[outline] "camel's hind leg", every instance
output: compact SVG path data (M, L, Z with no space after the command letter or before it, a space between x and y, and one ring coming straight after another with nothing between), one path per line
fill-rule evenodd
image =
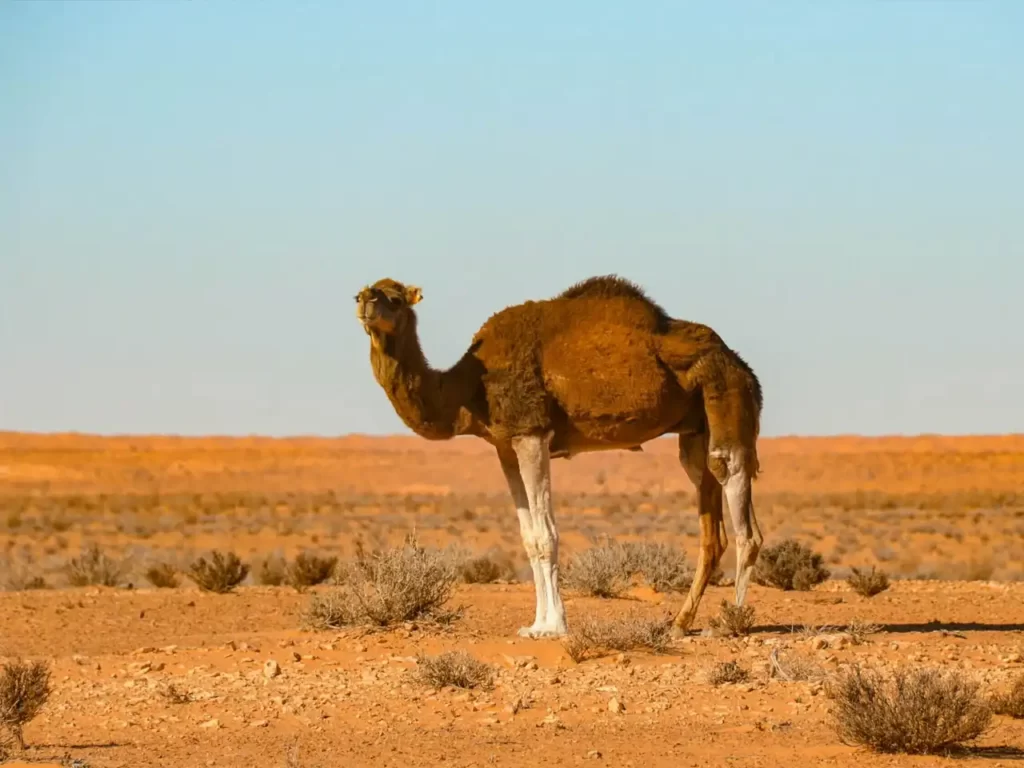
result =
M722 487L707 466L707 434L679 435L679 456L680 462L699 494L698 509L700 529L700 547L694 579L689 593L674 621L674 630L677 635L688 631L695 617L704 592L727 547L727 542L722 515Z
M723 367L712 380L704 384L704 400L709 432L708 469L722 485L736 540L736 568L735 591L737 605L743 605L752 572L764 539L755 517L751 488L752 481L758 470L756 443L758 430L759 410L745 374L735 368Z

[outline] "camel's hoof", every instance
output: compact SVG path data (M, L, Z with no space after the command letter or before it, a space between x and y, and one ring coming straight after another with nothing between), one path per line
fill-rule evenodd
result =
M563 637L567 634L567 630L563 628L540 627L532 626L530 627L521 627L517 634L522 637L533 639L550 639Z
M685 627L677 625L673 625L670 630L670 637L677 640L686 637L689 633L689 627Z

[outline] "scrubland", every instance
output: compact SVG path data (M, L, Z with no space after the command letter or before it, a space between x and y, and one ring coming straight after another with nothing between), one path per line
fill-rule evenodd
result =
M733 547L705 597L692 635L673 639L666 624L681 604L697 551L695 497L667 439L636 453L610 453L554 462L554 485L570 636L562 641L518 639L515 629L532 621L533 591L517 524L493 451L473 439L432 444L413 438L245 439L0 434L0 701L0 751L24 760L95 766L533 765L580 764L790 765L799 760L844 765L939 764L951 757L991 762L1024 758L1024 633L1024 437L763 438L754 505L769 551L744 613L731 608Z

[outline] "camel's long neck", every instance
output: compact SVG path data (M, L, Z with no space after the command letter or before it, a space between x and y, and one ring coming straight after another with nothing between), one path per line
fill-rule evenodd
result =
M462 431L466 417L463 407L467 405L467 388L460 379L458 366L448 371L439 371L430 367L420 346L414 317L401 334L389 336L374 336L371 351L371 360L375 377L386 393L400 418L409 428L422 437L433 440L449 439Z

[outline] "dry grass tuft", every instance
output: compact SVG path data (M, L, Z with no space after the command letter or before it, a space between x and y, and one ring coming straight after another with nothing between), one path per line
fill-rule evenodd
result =
M442 612L442 607L451 597L459 578L458 566L447 552L423 548L413 536L408 536L404 545L370 553L360 552L355 562L346 565L339 579L343 585L313 596L303 622L312 629L331 629L358 624L368 624L382 627L416 619L428 618L441 623L451 622L460 612Z
M833 714L836 731L843 743L864 745L875 751L885 753L929 754L944 752L982 735L990 722L992 711L978 693L979 684L956 671L945 672L935 669L899 669L890 675L855 667L832 683L828 694L835 700Z
M774 587L785 590L809 591L813 586L829 579L830 571L825 567L823 557L791 539L761 551L753 571L752 579L760 585Z
M417 677L419 681L436 689L448 686L467 689L480 688L491 688L493 680L493 671L490 666L476 659L465 651L449 651L436 656L418 656L417 661Z
M636 542L627 542L620 544L606 544L595 546L573 555L569 561L564 579L566 587L591 596L607 598L618 597L632 585L635 579L639 579L657 592L684 591L692 584L693 570L689 565L683 551L664 543Z
M71 559L64 568L70 584L77 587L94 585L98 586L115 587L119 584L123 574L124 566L123 562L116 560L105 555L95 543L82 552L80 557Z
M826 676L824 668L812 658L796 653L787 653L784 657L779 655L779 649L775 648L769 656L769 677L794 682L815 682L823 680Z
M604 652L613 651L648 650L661 653L667 646L671 635L671 621L666 619L657 619L647 618L637 615L631 615L626 617L606 620L587 618L576 621L562 642L569 656L578 663L587 658Z
M720 636L740 636L748 634L753 627L756 613L751 605L737 606L722 599L719 616L709 619L709 627L713 635Z
M24 750L23 727L36 716L48 699L51 692L49 664L41 661L28 663L16 660L8 663L0 674L0 723L12 736L19 749Z
M750 673L735 661L726 661L718 664L708 672L707 679L710 684L716 686L746 682L750 679Z
M155 588L177 588L179 585L179 579L175 568L169 564L165 563L159 563L148 568L145 573L145 577Z
M860 571L857 567L852 568L852 574L848 577L847 582L855 592L864 597L870 598L888 589L890 585L887 575L881 571L876 571L874 565L870 572Z
M994 696L991 703L993 711L997 714L1010 716L1015 719L1024 719L1024 676L1020 676L1015 681L1007 694Z
M516 570L514 561L506 552L495 551L476 556L465 557L460 564L460 574L462 581L468 584L484 584L500 582L512 582L516 580Z
M685 553L681 549L662 542L628 542L622 545L624 551L627 568L631 575L640 576L646 584L657 592L682 592L689 589L693 581L694 571L687 561Z
M338 561L337 557L320 557L314 554L300 553L287 568L286 575L287 582L296 589L300 591L308 587L317 585L326 581L332 576Z
M882 626L863 619L855 618L849 624L846 631L849 636L853 645L861 645L867 642L868 637L881 631Z
M231 551L225 555L215 549L211 554L211 562L201 557L190 566L189 576L201 590L217 593L229 593L245 579L249 572L249 566L245 564Z

